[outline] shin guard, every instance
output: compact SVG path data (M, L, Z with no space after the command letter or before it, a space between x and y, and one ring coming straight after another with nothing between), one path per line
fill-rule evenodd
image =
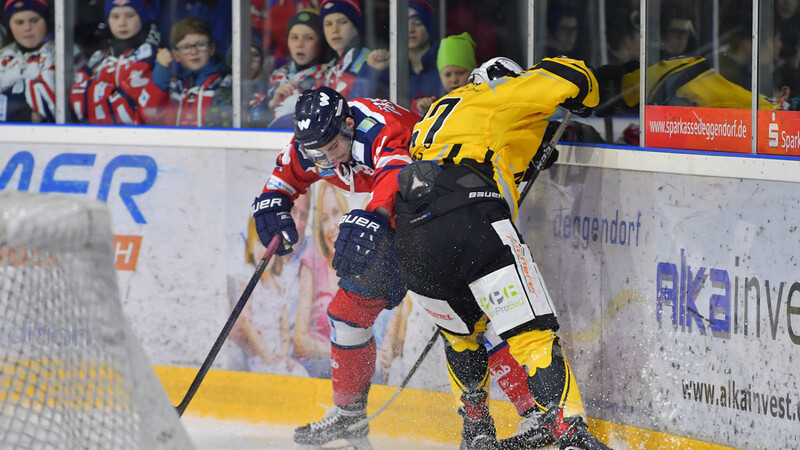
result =
M442 330L442 333L445 338L445 354L447 362L448 373L457 405L462 406L461 396L466 392L472 392L480 390L488 392L489 376L487 351L482 342L482 330L477 323L473 335L465 336L454 335Z
M376 345L374 339L370 339L368 344L359 348L342 348L332 345L331 354L333 397L334 404L341 406L351 405L366 401L370 385L370 381L375 371L376 355Z
M515 359L528 368L528 375L527 385L540 410L546 411L548 406L554 404L564 409L565 416L584 415L584 408L578 387L570 366L564 357L560 343L554 332L547 330L532 330L507 339L511 354Z
M331 358L333 397L334 404L341 407L346 407L362 403L366 406L366 400L370 385L370 381L375 372L376 364L376 345L373 335L372 326L377 316L387 305L386 301L373 299L340 289L335 296L328 308L328 314L331 325Z

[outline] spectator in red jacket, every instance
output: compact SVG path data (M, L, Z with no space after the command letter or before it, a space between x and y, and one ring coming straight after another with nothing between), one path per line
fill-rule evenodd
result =
M160 36L152 20L152 9L144 0L105 0L106 18L112 37L107 48L96 52L91 56L86 66L80 69L70 92L70 102L79 121L87 121L93 124L142 124L142 109L152 106L152 99L147 93L145 88L152 85L152 72Z

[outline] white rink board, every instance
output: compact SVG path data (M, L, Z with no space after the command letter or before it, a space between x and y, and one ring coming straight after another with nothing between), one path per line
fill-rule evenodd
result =
M800 353L791 336L800 334L800 292L791 289L800 282L797 266L800 201L798 183L630 171L621 152L619 169L560 165L542 175L517 220L545 277L561 319L564 342L580 383L589 416L735 447L791 447L800 440L800 387L794 373ZM199 367L230 312L231 302L226 279L243 250L240 238L252 201L273 166L285 134L273 134L267 150L91 145L46 143L34 144L0 143L0 168L5 188L38 192L42 188L68 190L94 199L106 191L115 234L142 237L135 271L118 270L121 298L134 330L155 365ZM690 267L697 290L693 298L700 315L708 317L710 295L724 296L727 275L731 335L700 334L680 295ZM563 237L565 215L591 218L633 222L625 244ZM396 385L430 335L430 324L414 312L404 346L410 350L393 364L389 383ZM657 321L657 273L662 267L662 287L672 287L668 270L677 270L677 300L693 328L672 324L672 304L661 305L662 322ZM435 350L411 387L448 390L440 349ZM768 401L765 409L751 399L744 412L718 403L721 387ZM744 333L744 283L757 277L762 304L756 309L754 288L749 299L748 333ZM569 162L592 165L593 154L610 156L614 150L569 149ZM715 390L711 405L693 398L695 386ZM29 176L19 167L7 178L11 157L33 167ZM227 344L214 366L228 369ZM694 279L701 266L707 278ZM683 382L690 383L685 399ZM553 225L559 214L561 227Z
M797 184L557 165L557 169L541 176L519 221L541 267L560 314L562 329L590 416L644 428L740 448L794 448L800 440L800 382L796 375L800 346L800 273L797 268L800 245L800 194ZM607 219L609 235L602 227ZM620 233L623 220L627 231Z

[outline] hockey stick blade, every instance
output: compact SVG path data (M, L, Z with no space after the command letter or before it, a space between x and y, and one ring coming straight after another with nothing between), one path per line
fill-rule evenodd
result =
M214 361L228 335L260 279L270 260L276 251L282 240L280 235L275 235L268 246L253 275L244 290L233 310L197 374L180 404L176 408L179 416L183 416L182 415L191 401Z
M543 155L538 161L541 163L538 165L531 163L528 169L533 171L530 178L520 194L517 205L520 207L542 169L542 165L547 161L555 148L556 145L561 138L565 130L572 115L572 111L567 111L567 112L550 140L542 149Z
M419 367L435 343L440 334L438 326L420 354L415 363L390 399L374 413L366 418L350 425L348 429L352 430L361 427L371 421L384 411L395 399L402 391L409 382L411 378Z

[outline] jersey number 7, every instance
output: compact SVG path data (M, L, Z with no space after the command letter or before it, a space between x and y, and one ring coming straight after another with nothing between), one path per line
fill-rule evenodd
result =
M418 124L411 137L410 148L412 149L417 146L417 140L419 136L424 130L424 125L435 117L435 119L426 132L423 142L424 149L430 148L434 141L436 135L459 102L463 99L459 97L445 97L435 103L427 114Z

